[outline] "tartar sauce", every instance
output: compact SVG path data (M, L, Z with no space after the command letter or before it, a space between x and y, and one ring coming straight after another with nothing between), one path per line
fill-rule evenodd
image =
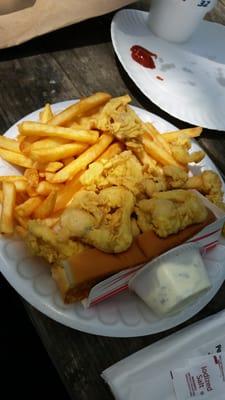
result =
M162 256L150 263L137 273L132 279L129 284L130 289L134 291L156 314L162 316L169 313L175 313L179 311L205 291L210 288L210 283L204 263L199 250L191 245L178 248Z

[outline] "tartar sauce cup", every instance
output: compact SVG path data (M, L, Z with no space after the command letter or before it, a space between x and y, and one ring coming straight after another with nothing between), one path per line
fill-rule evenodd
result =
M218 0L151 0L151 4L148 19L148 26L154 34L163 39L173 42L185 42L190 38L207 12L211 11L216 4Z
M188 305L205 292L210 289L211 285L205 265L199 249L193 243L187 243L173 249L156 258L156 259L147 264L133 276L129 282L129 289L136 293L156 315L161 316L175 314L181 311Z

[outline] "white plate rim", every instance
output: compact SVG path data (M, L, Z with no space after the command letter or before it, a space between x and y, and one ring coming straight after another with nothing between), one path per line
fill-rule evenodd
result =
M54 309L51 304L37 300L37 297L31 287L27 287L25 292L24 289L24 285L12 278L11 274L1 254L0 255L0 269L2 273L11 285L27 302L50 318L66 326L88 333L105 336L116 337L134 337L145 336L151 334L155 334L175 327L179 325L192 317L208 304L215 295L223 283L223 279L219 282L211 293L210 298L205 303L200 306L198 310L176 323L168 324L165 328L158 330L151 329L151 324L149 324L149 328L143 330L139 327L134 327L124 326L123 328L112 325L92 326L85 321L79 320L77 324L66 312L62 312L62 309L58 310ZM160 121L168 127L167 129L176 130L176 127L162 118L143 109L132 106L139 114L142 114L154 121ZM25 116L19 121L14 124L5 134L6 136L13 137L15 136L15 130L18 123L28 119L36 119L42 108ZM52 105L53 111L57 112L64 107L71 105L78 100L70 100L57 103ZM209 158L210 163L219 174L217 169Z

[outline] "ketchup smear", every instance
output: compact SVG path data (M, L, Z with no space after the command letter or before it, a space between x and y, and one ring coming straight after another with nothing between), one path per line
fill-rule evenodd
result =
M157 54L153 53L139 45L135 45L130 48L131 52L131 55L134 60L143 66L147 68L153 69L157 66L155 66L154 57L155 59L157 58Z

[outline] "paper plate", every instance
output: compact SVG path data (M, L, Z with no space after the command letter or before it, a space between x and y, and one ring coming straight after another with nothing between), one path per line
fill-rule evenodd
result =
M203 21L191 40L184 44L172 44L160 39L152 34L147 25L147 12L132 10L121 10L114 16L111 27L112 42L116 53L121 63L131 78L139 88L149 99L166 112L181 120L210 129L225 130L225 55L224 51L225 35L225 27L216 23ZM140 45L157 54L156 69L149 69L142 66L132 59L130 49L134 45Z
M31 257L22 241L13 239L0 238L0 269L4 276L20 295L36 308L51 318L71 328L94 334L116 337L130 337L148 335L169 329L182 323L197 313L213 298L225 279L225 267L222 262L225 258L225 247L220 245L206 256L206 262L212 284L212 289L184 311L173 317L159 319L151 313L149 309L134 295L125 293L89 309L84 309L80 303L69 305L64 305L54 281L51 277L48 264L37 257ZM175 127L162 119L141 109L133 107L140 117L146 121L151 121L161 131L176 129ZM0 164L0 175L10 174L14 175L17 170L1 159ZM202 169L217 169L207 155L201 165ZM74 102L69 101L53 105L53 111L58 112ZM20 120L38 120L40 109ZM6 135L13 138L17 135L16 124L7 131ZM199 149L198 145L194 142L193 149Z

